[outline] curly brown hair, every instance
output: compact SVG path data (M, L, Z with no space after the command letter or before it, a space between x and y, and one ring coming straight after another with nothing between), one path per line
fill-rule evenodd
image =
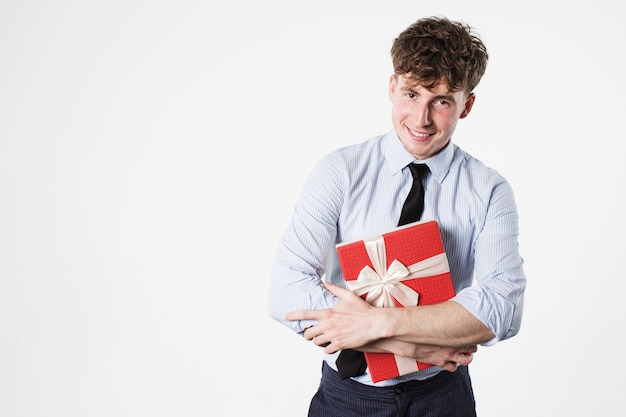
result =
M391 50L392 61L395 73L403 76L427 88L434 88L443 80L452 92L463 91L470 93L475 89L485 72L488 60L488 54L485 46L470 26L464 23L452 21L443 17L426 17L418 20L407 28L394 40Z

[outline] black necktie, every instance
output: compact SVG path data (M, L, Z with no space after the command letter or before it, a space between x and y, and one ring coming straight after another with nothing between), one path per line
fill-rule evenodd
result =
M424 189L422 179L429 170L426 164L418 164L412 163L408 165L413 177L413 183L402 209L398 226L400 226L418 221L422 215L424 202ZM354 376L362 375L365 371L367 366L363 352L349 349L343 349L340 353L336 361L337 368L341 379L345 379Z
M413 184L403 206L398 226L400 226L418 221L423 213L424 203L424 189L422 179L429 170L426 164L417 164L413 163L408 165L409 168L413 177Z

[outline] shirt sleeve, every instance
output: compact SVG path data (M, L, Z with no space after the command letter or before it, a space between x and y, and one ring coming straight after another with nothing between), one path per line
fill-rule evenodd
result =
M485 343L485 345L492 345L499 341L507 339L517 334L520 330L523 308L523 296L526 284L526 279L523 269L523 260L519 253L518 234L518 214L512 190L508 182L503 180L493 188L484 224L477 236L474 246L474 276L476 284L461 290L453 300L458 302L486 325L495 334L495 338Z
M290 322L283 319L288 312L304 309L320 309L329 307L337 303L336 297L323 288L322 280L325 270L326 259L335 247L338 220L343 199L340 170L332 155L328 155L316 164L308 178L297 202L291 219L278 245L270 277L268 299L268 312L271 317L297 332L301 332L314 323L307 321Z

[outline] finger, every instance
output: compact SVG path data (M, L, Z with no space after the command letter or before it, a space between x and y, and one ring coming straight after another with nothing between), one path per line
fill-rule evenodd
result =
M473 358L473 354L469 353L463 353L459 355L458 354L457 363L460 365L467 366L472 362Z
M321 340L319 339L324 333L324 331L319 327L321 326L313 325L315 326L310 326L304 331L303 335L306 340L312 340L316 343L314 344L321 345L317 341Z
M297 310L299 311L294 311L286 314L285 319L289 321L306 320L319 320L319 310Z
M312 340L315 345L322 347L327 347L330 343L324 336L323 334L315 337Z
M331 343L332 342L329 342L324 345L325 349L325 352L328 354L332 354L336 353L339 349L335 348Z
M303 335L305 339L311 341L315 344L321 347L327 347L330 343L327 337L322 333L318 331L317 326L311 326L304 331Z
M346 289L328 282L324 282L324 287L334 295L342 299L349 295L354 294L352 291Z
M312 327L308 327L303 333L303 337L306 339L304 340L313 340L316 335L316 333L313 329L314 326L310 326Z
M458 363L450 361L448 361L441 367L444 369L450 372L455 372L457 369L459 365Z

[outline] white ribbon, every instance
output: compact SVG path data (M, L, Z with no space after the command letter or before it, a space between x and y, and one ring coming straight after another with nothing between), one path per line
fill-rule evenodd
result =
M394 297L402 306L414 306L418 304L420 294L401 282L405 280L428 277L449 272L449 267L445 253L439 254L416 263L407 267L395 259L387 269L386 260L386 248L383 236L377 236L370 239L364 240L365 247L374 269L367 265L360 271L357 280L346 281L347 287L358 295L368 294L364 300L377 307L395 307Z

